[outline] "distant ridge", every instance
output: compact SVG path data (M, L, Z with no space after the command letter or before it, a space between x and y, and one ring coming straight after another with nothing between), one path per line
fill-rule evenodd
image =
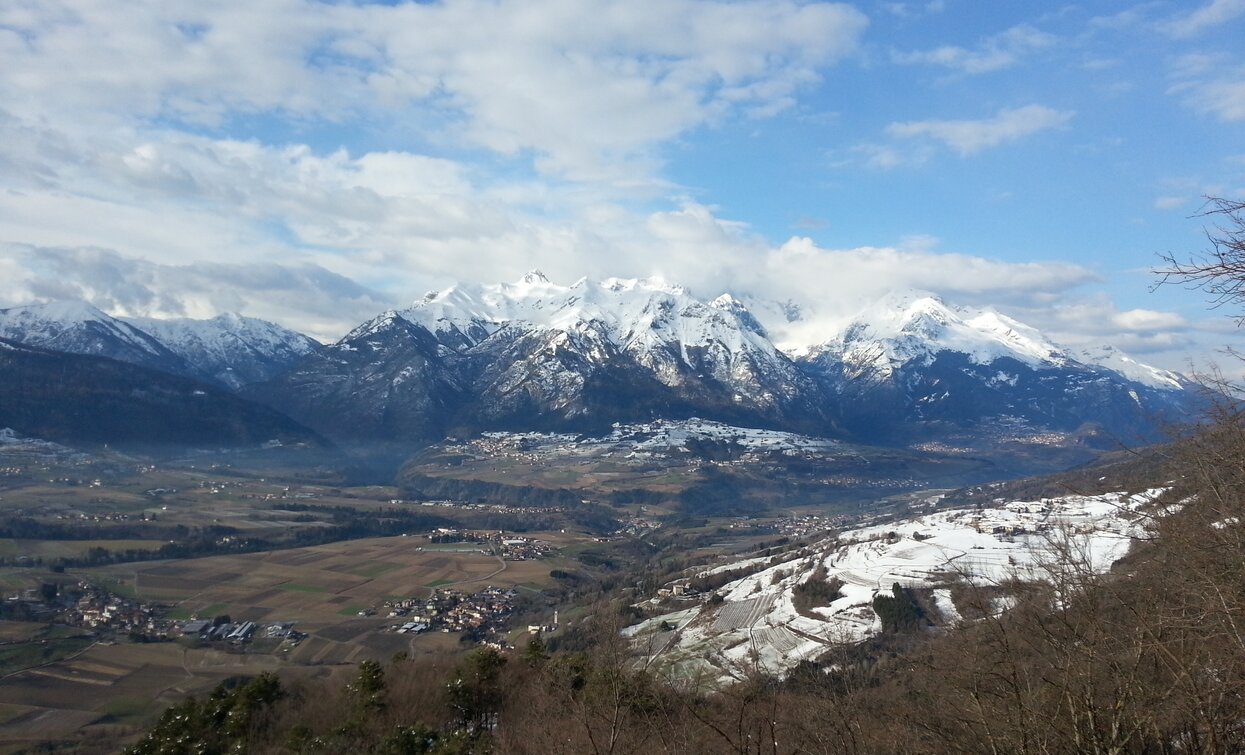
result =
M108 357L165 372L213 382L235 390L247 384L271 379L319 348L319 344L306 336L266 321L227 313L207 320L138 318L116 318L83 301L55 301L0 310L0 337L49 350Z
M109 444L125 447L254 447L273 441L321 446L327 444L320 436L270 408L237 397L222 388L109 358L56 352L0 339L0 425L25 436L74 445Z
M954 307L927 292L907 291L883 297L816 346L791 354L778 349L744 302L728 294L702 300L682 286L660 279L581 279L565 287L534 270L511 284L462 284L430 293L410 307L383 312L277 379L245 391L326 433L344 437L426 441L452 433L521 429L599 431L613 422L696 416L733 424L905 445L946 439L960 446L1006 425L1010 436L1066 435L1071 443L1096 434L1133 443L1154 440L1165 422L1184 415L1190 398L1185 379L1110 350L1074 355L1035 329L990 309Z

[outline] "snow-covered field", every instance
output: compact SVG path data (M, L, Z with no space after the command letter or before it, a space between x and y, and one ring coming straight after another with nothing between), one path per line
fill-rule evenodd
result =
M727 681L755 668L779 675L805 659L814 658L836 643L859 642L882 629L871 602L879 592L888 593L894 583L911 588L933 588L932 600L941 616L933 618L946 627L962 620L949 586L960 582L978 586L997 585L1009 579L1042 580L1057 566L1073 561L1102 572L1126 554L1134 539L1143 534L1150 515L1142 510L1162 492L1160 488L1133 495L1075 496L1009 503L998 508L947 510L893 523L848 531L814 545L808 557L776 564L719 588L724 602L655 618L628 631L640 648L655 655L657 661L682 676L701 676L710 681ZM792 590L820 567L843 583L839 597L828 606L811 609L817 619L796 612ZM648 636L663 623L678 628L656 643ZM712 572L755 565L757 559L718 566Z

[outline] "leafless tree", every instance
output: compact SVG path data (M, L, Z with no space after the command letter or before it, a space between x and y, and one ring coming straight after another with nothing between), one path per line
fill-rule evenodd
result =
M1210 295L1213 307L1228 306L1238 310L1245 306L1245 202L1210 196L1200 216L1213 221L1205 231L1210 247L1203 252L1186 256L1179 256L1170 252L1159 255L1163 263L1156 271L1160 277L1157 286L1174 283L1201 290ZM1240 322L1245 323L1245 312L1237 312L1234 316Z

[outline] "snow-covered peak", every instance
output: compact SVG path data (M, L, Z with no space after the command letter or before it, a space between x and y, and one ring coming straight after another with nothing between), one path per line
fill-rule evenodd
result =
M737 332L755 330L744 306L728 296L709 305L691 295L685 288L657 278L627 279L609 278L599 282L584 278L569 286L557 285L535 271L514 284L488 285L461 284L431 294L397 315L434 331L490 334L508 324L573 332L594 331L622 347L635 338L645 337L647 331L680 331L677 341L698 344L717 336L738 342Z
M770 342L764 330L742 303L727 295L707 303L683 287L658 278L610 278L599 282L584 277L568 287L531 276L517 284L483 285L460 284L428 296L396 315L434 331L443 346L461 352L470 350L504 329L510 332L554 331L556 343L570 343L592 363L609 360L614 353L626 354L665 385L676 386L708 379L732 387L731 401L756 404L776 401L801 379L796 367Z
M525 274L519 281L519 285L528 285L547 284L551 282L540 270L535 269Z
M388 310L354 328L340 340L338 344L344 344L376 334L390 328L395 321L406 320L395 310ZM434 295L430 292L429 296Z
M104 321L112 319L101 310L87 302L79 300L56 300L48 303L16 307L7 311L25 317L35 317L65 323L78 323L92 321Z
M144 359L136 359L137 354L148 358L158 358L165 355L165 351L158 342L142 330L109 315L87 302L70 300L18 306L0 310L0 336L31 345L65 352L108 356L144 363Z
M645 278L619 278L615 277L607 278L598 285L613 292L634 291L656 291L678 296L690 294L688 289L681 285L671 283L657 275ZM581 279L580 284L590 284L589 279Z
M126 318L126 321L154 336L166 346L178 353L189 350L201 350L223 355L233 349L248 348L261 352L288 351L299 354L307 354L315 349L315 342L301 334L268 321L228 312L208 319L174 318Z
M1035 329L990 309L976 309L950 306L929 292L908 290L889 294L860 312L837 334L823 345L812 350L813 355L828 354L858 364L869 362L886 371L913 361L931 361L938 353L947 351L965 354L975 363L987 364L1001 358L1011 358L1033 367L1059 366L1068 363L1067 353Z
M1082 348L1076 354L1082 361L1104 367L1124 376L1130 380L1152 388L1163 390L1182 390L1187 387L1186 380L1176 373L1141 363L1111 346L1106 345L1098 347Z
M209 319L169 318L127 318L130 324L149 334L193 368L197 376L209 378L236 389L244 385L269 379L318 348L318 344L309 337L267 321L231 313L225 313Z
M0 310L0 321L6 325L13 323L33 324L40 323L54 324L62 327L89 322L107 322L113 319L101 310L84 301L72 300L57 300L52 302L22 305Z

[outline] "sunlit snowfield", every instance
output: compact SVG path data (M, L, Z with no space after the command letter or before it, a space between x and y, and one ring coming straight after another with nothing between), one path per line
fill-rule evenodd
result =
M997 508L947 510L904 521L847 531L812 545L812 554L775 564L716 590L726 599L716 607L707 603L652 619L624 631L661 666L681 677L728 681L756 668L778 674L838 643L860 642L883 628L871 604L877 594L888 594L894 583L911 588L932 588L938 623L948 626L964 620L951 596L954 584L989 588L1011 580L1049 580L1053 574L1068 568L1104 572L1127 553L1134 540L1143 535L1153 513L1146 511L1164 488L1155 488L1136 494L1114 493L1096 496L1071 496L1008 503ZM792 596L795 586L807 580L819 566L824 566L829 580L842 580L841 595L828 606L810 609L819 619L797 613ZM753 559L715 567L714 572L758 565L768 559ZM1006 610L1006 598L993 600L994 611Z

